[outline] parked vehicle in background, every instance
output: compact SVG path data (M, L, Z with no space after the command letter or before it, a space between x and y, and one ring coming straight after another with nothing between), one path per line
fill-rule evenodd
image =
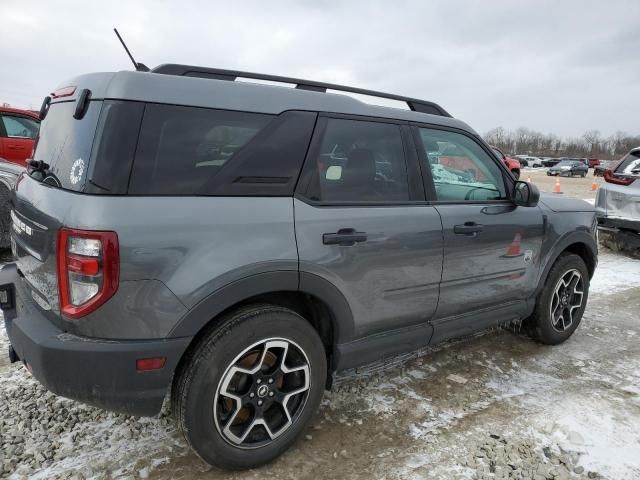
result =
M564 160L569 160L566 158L545 158L542 162L542 166L547 167L552 167L556 165L560 162Z
M18 165L0 158L0 248L8 248L10 245L10 226L11 222L10 215L10 195L13 188L18 177L25 169Z
M31 111L18 109L7 107L0 107L0 156L6 160L26 167L26 159L30 157L32 153L35 139L38 133L40 120L37 114Z
M563 160L547 170L547 176L575 176L575 175L583 177L587 176L588 169L587 165L583 162L578 160Z
M513 158L506 156L499 148L495 146L490 146L493 151L502 162L504 162L507 168L513 175L515 179L520 179L520 171L521 165L519 161Z
M57 394L134 415L158 415L168 392L178 429L202 459L221 468L256 468L283 453L305 432L335 372L389 359L427 345L516 321L541 343L556 345L570 338L582 319L597 258L594 207L581 200L541 194L533 184L517 181L476 132L435 103L398 96L411 110L373 106L327 89L390 98L388 94L304 80L183 65L164 65L147 72L96 73L71 79L43 108L43 123L32 166L12 191L12 246L16 262L0 269L0 295L12 362L22 361L37 380ZM295 84L295 88L234 81L237 77Z
M516 155L516 157L515 158L519 160L523 160L527 162L527 166L535 168L538 168L543 166L541 159L538 157L531 156L527 155Z
M590 168L595 168L595 167L600 165L601 163L601 162L599 159L591 158L588 159L587 160L589 169Z
M605 182L598 189L595 203L598 223L598 227L606 244L612 242L619 248L630 250L635 256L640 256L640 147L633 149L618 162L612 166L605 169L603 174Z
M615 168L619 162L619 160L602 160L599 165L595 166L593 169L593 175L602 177L604 174L605 170L613 168Z

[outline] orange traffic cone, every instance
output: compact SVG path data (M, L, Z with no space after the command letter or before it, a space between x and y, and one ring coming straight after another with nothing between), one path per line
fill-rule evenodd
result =
M594 177L591 187L591 191L593 192L597 190L598 186L597 182L596 181Z
M521 233L516 233L512 242L508 245L507 250L504 257L516 257L521 255Z
M527 177L527 183L531 183L531 178L529 174Z
M556 182L554 188L553 193L562 193L560 184L560 180L559 177L556 177Z

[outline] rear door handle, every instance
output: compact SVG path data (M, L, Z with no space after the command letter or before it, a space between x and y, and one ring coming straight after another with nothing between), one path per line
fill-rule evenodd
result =
M323 244L328 245L337 244L343 246L352 246L356 243L365 242L367 239L367 234L364 232L358 232L352 228L345 228L343 229L339 229L337 233L327 233L323 234Z
M483 225L472 222L466 222L462 225L458 225L454 226L454 233L458 235L474 236L478 233L483 231Z
M16 150L21 150L25 149L25 147L20 145L7 145L8 150L9 149Z

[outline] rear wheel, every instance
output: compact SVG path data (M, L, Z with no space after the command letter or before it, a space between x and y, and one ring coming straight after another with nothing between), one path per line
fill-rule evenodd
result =
M244 469L257 467L274 459L288 449L302 433L317 409L323 394L327 373L326 356L323 344L315 329L303 318L291 310L277 306L262 305L243 308L227 316L218 327L206 334L179 373L173 392L174 413L179 427L188 443L205 462L218 467L228 469Z
M571 336L581 321L587 302L589 286L589 273L583 259L577 255L565 253L558 258L549 273L542 291L538 297L533 315L527 321L531 335L541 342L550 345L562 343Z

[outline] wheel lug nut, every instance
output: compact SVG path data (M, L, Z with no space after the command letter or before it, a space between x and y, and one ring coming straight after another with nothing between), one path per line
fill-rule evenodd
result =
M256 383L259 384L263 383L262 382L262 380L261 379L257 379Z
M269 378L268 383L271 384L274 382L273 378Z
M252 392L249 394L250 398L254 398L255 396L256 395Z
M259 406L262 406L263 403L262 400L259 400L258 403Z
M272 390L269 394L270 397L273 397L274 396L274 392Z

